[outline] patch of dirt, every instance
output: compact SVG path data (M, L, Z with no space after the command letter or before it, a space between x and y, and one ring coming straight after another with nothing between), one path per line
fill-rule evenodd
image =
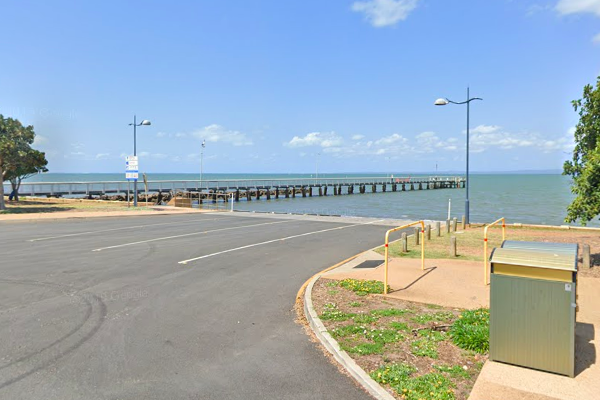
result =
M482 355L460 349L452 343L446 331L462 310L387 298L377 295L360 296L349 290L337 286L337 281L321 278L314 285L312 295L313 304L318 315L333 307L343 313L354 313L358 315L369 315L371 311L392 309L408 310L407 314L392 316L382 316L370 323L356 323L368 331L372 329L389 329L392 322L408 324L408 330L398 330L405 338L399 341L385 345L383 354L369 354L363 355L347 352L361 368L370 374L381 366L396 363L406 363L417 368L416 376L438 371L432 366L460 366L469 377L450 378L456 386L455 391L456 399L467 399L483 364L487 359L487 355ZM430 329L444 334L446 339L437 342L437 359L413 354L411 344L422 337L418 332ZM355 324L354 320L337 321L331 320L321 320L330 333L335 329ZM419 322L412 319L418 316L439 313L446 316L445 320ZM336 338L342 347L368 342L368 339L359 340L355 337ZM384 385L390 393L400 399L402 398L388 386Z

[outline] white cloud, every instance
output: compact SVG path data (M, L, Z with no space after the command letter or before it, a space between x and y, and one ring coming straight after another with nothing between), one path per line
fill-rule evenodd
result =
M105 160L109 158L110 157L110 153L97 153L95 157L96 160Z
M253 145L252 140L245 135L245 133L233 130L229 130L217 124L212 124L192 133L193 136L207 141L208 142L220 142L232 144L235 146L246 146Z
M364 135L356 134L352 136L351 139L357 141L363 139L365 136Z
M411 11L415 9L419 0L371 0L367 1L358 1L353 3L352 10L356 12L361 12L365 14L365 18L375 27L382 27L394 25L401 20L405 20Z
M471 130L470 142L471 150L476 153L481 152L491 148L498 148L502 150L509 150L517 148L528 148L541 150L544 154L554 151L572 151L574 145L573 140L573 136L571 128L564 136L556 138L547 138L537 133L523 132L515 134L504 130L498 126L485 126L483 125ZM487 128L495 128L493 129L485 129Z
M476 127L471 129L470 128L470 133L473 134L487 134L495 132L501 129L501 127L496 125L480 125Z
M319 146L325 148L329 148L341 146L343 142L343 138L339 136L334 132L313 132L309 133L303 137L295 136L288 142L285 145L292 148L301 147L315 146Z
M387 145L395 143L399 141L404 142L408 140L402 136L396 133L389 136L384 137L375 141L375 145Z
M166 137L167 135L167 133L163 132L158 132L156 135L156 137L161 138Z
M160 153L152 153L145 151L141 151L143 152L139 152L138 155L141 158L145 158L164 159L170 156Z
M578 13L591 13L600 16L600 0L560 0L556 6L556 10L560 13L564 15Z
M37 134L36 135L32 144L35 146L39 146L42 145L42 146L48 143L48 138L44 136Z
M592 39L592 42L598 44L600 44L600 33L596 34Z

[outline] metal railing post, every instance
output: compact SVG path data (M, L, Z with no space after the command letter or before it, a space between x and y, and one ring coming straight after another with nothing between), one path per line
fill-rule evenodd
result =
M506 225L504 216L488 225L484 229L484 250L483 263L484 267L483 271L484 275L484 285L489 285L488 274L488 263L487 259L488 247L488 236L487 238L488 229L501 221L502 221L502 234L503 242L505 239L505 229Z

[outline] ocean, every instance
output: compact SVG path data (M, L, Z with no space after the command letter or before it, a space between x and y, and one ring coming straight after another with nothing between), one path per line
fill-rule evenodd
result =
M574 197L570 191L570 178L559 174L470 174L470 206L471 222L490 222L502 217L506 218L507 223L517 223L563 225L567 207ZM241 201L235 204L236 210L285 213L302 213L404 219L418 219L447 220L449 203L451 203L451 217L461 218L465 208L465 189L453 189L394 192L385 193L367 194L287 199L251 201ZM27 181L64 182L103 181L123 181L123 174L70 174L48 173L32 177ZM315 178L310 174L218 174L204 173L203 180L244 179L274 179ZM149 174L147 180L199 180L199 174ZM384 173L354 174L319 174L320 178L358 177L375 176L390 176ZM600 226L598 219L587 224L591 226ZM408 174L394 173L394 177L406 177Z

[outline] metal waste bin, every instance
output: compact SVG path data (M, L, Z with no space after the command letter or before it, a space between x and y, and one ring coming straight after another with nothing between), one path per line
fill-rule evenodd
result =
M575 339L577 258L578 247L576 244L568 244L506 241L501 248L494 249L490 258L491 266L490 311L490 360L498 361L574 377Z

